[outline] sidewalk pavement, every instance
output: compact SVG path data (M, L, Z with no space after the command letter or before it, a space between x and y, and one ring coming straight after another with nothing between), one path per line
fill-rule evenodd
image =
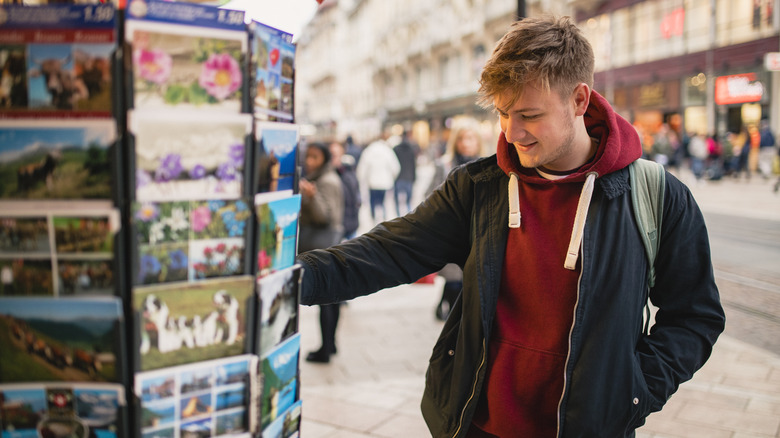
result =
M337 337L338 352L327 365L307 363L304 359L308 351L318 349L320 342L317 307L302 307L300 316L301 348L301 396L303 403L301 436L308 438L412 438L429 436L419 408L429 356L443 324L434 318L434 309L440 297L442 285L438 282L432 285L417 284L400 286L351 301L342 308ZM685 382L660 412L652 414L637 434L638 438L780 438L780 355L753 346L729 336L727 330L716 344L711 358L690 382ZM771 192L771 183L755 177L752 181L733 181L694 183L684 177L704 212L729 213L780 221L780 196Z

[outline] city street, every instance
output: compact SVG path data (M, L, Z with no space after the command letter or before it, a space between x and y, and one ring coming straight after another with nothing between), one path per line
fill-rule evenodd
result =
M638 438L685 437L761 438L780 437L780 278L780 194L772 193L772 182L761 179L695 182L686 172L679 177L690 187L706 218L710 236L715 274L727 315L726 331L720 338L708 363L688 382L683 384L661 412L652 414L637 434ZM339 351L328 365L314 365L301 360L301 396L303 400L302 436L309 438L429 437L419 409L427 361L442 324L434 318L434 308L440 296L441 283L431 285L406 285L352 301L343 310L337 337ZM302 357L320 345L317 307L303 307L301 311ZM423 182L429 169L423 167L417 170Z

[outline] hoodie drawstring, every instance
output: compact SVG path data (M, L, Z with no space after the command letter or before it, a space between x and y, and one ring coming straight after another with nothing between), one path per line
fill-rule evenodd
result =
M508 194L509 196L509 228L519 228L521 223L521 218L519 196L519 187L518 178L515 173L511 172L509 176Z
M571 237L564 264L564 268L570 270L575 270L584 231L585 223L597 176L596 172L588 173L581 192L576 213ZM508 194L509 198L509 228L519 228L521 223L521 219L519 193L519 184L517 175L512 172L509 176Z
M564 264L564 269L573 270L576 268L576 262L578 258L582 239L584 232L585 223L594 187L597 174L594 172L588 173L580 195L575 218L571 237Z

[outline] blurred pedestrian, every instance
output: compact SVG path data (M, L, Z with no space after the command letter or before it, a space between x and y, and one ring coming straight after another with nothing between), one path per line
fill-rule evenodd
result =
M774 135L771 130L768 119L761 120L758 160L758 169L764 179L768 179L772 174L772 161L774 161L776 140Z
M396 206L397 215L400 216L411 211L411 202L414 184L416 179L417 158L419 154L419 146L411 140L408 131L404 130L402 134L400 143L396 145L393 149L400 165L400 169L394 185L394 198ZM405 208L402 214L402 204Z
M331 153L331 164L338 174L341 179L343 191L344 204L343 235L344 240L354 238L359 227L359 212L362 202L359 183L355 171L355 160L352 156L345 153L345 147L339 142L335 141L330 144L329 148Z
M430 194L445 181L446 177L454 168L475 160L485 155L485 149L476 122L461 122L461 125L453 128L443 155L434 162L434 174L426 194ZM452 308L462 289L462 271L457 264L449 263L437 274L445 280L441 298L435 310L436 317L441 320L446 320Z
M379 216L377 210L381 209L383 221L391 218L385 208L385 196L387 191L393 188L396 178L400 171L400 164L393 150L384 139L378 139L367 146L363 151L356 170L359 182L368 189L371 212L372 218L376 224Z
M352 135L347 135L345 142L345 152L354 158L355 167L359 161L362 152L362 148L354 142Z
M343 235L343 223L344 207L342 183L338 175L331 165L331 154L328 146L323 143L315 142L308 145L305 152L304 175L299 182L299 189L301 196L301 207L299 223L299 251L303 252L321 248L326 248L340 242ZM339 303L320 305L320 326L322 337L322 343L319 349L308 354L306 360L311 362L328 363L331 355L336 353L335 336L339 318Z
M304 267L300 303L307 305L350 299L414 281L454 262L463 269L463 289L442 329L429 361L421 408L432 437L628 437L706 362L726 322L713 276L708 236L703 216L688 188L668 172L664 173L662 227L657 236L657 256L650 261L636 224L629 167L642 155L637 132L593 89L594 55L591 45L570 17L530 16L513 23L485 64L480 78L479 103L495 108L501 130L496 155L455 167L444 183L410 213L378 225L369 232L334 247L300 254L298 260ZM648 298L658 308L651 328L643 323Z

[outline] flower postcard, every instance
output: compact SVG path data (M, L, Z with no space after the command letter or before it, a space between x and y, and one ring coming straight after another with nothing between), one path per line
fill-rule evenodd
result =
M115 175L113 164L116 159L116 125L113 120L104 119L41 120L0 120L0 199L111 199Z
M300 136L298 126L292 124L257 121L255 125L256 147L256 153L255 160L256 164L255 189L256 193L287 190L293 190L295 181L297 160L297 153Z
M263 277L273 272L293 266L297 250L298 234L298 221L300 213L301 196L290 191L259 193L255 197L255 205L258 223L257 242L257 253L258 277Z
M242 107L242 96L246 79L245 68L247 45L245 32L134 19L128 19L126 23L125 35L132 48L132 106L136 109L172 109L192 111L239 113Z
M79 297L58 299L31 297L0 298L0 352L0 382L78 381L111 382L119 383L122 377L123 355L123 314L121 300L117 297Z
M136 346L140 359L139 369L143 371L168 367L217 358L240 355L248 350L248 337L251 333L254 303L252 276L242 276L191 283L184 282L134 288L132 294L133 305L139 319L136 335Z
M259 315L259 336L256 348L257 355L263 356L279 344L298 332L298 302L300 282L302 268L297 264L296 266L268 275L257 280L257 292L260 298L259 303L260 308Z
M249 355L243 355L228 358L205 361L153 371L137 373L135 377L135 392L141 402L140 419L141 437L207 437L228 435L237 437L248 436L251 431L251 421L249 413L257 409L256 397L251 396L256 391L257 357Z
M156 113L134 111L130 116L130 129L135 138L135 199L139 201L162 201L212 199L236 199L242 196L247 155L246 140L252 129L251 115L194 115L184 118L177 115L164 115Z
M126 405L124 385L105 383L85 383L32 383L0 385L0 412L5 414L0 427L3 437L73 436L91 436L103 438L115 438L124 436L123 418Z
M133 221L138 251L134 282L138 285L183 281L192 281L243 274L245 270L246 242L246 228L252 213L245 201L212 200L208 201L182 201L157 203L149 202L133 204Z

